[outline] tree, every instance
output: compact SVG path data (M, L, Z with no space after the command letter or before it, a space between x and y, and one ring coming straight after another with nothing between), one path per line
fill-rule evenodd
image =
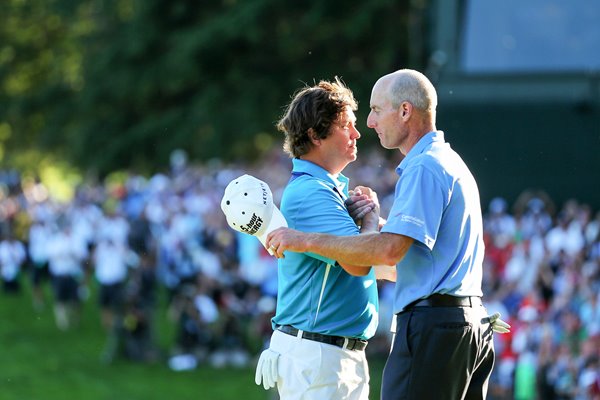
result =
M365 121L371 87L377 77L405 64L407 49L405 7L391 0L298 3L291 1L263 0L204 2L193 0L84 0L75 5L69 0L9 0L0 37L10 50L0 50L0 101L8 106L0 110L0 139L5 147L5 162L15 160L6 153L32 148L67 160L83 170L94 170L101 176L116 169L134 168L146 172L165 167L171 150L183 147L193 159L206 160L214 157L251 160L279 141L274 125L293 91L303 84L339 76L354 90L360 104L359 119ZM13 133L9 139L2 139L2 125ZM36 25L31 31L21 27Z

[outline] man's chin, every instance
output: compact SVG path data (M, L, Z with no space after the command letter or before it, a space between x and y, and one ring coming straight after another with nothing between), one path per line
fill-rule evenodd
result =
M380 137L380 143L383 148L388 149L392 149L394 148L388 145L384 142L383 137Z

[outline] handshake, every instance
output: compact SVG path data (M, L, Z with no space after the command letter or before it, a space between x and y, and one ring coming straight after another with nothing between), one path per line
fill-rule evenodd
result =
M354 189L349 191L349 196L345 201L346 206L351 216L355 221L359 221L369 213L372 212L376 212L379 216L379 201L376 192L368 187L362 186L358 186Z

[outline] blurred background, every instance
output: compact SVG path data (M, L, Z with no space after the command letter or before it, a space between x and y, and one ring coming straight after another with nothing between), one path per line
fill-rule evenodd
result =
M270 335L276 295L276 264L255 239L229 230L218 205L229 180L248 172L271 184L277 203L292 167L274 125L297 88L339 75L354 92L358 101L359 159L344 171L354 184L369 185L379 192L384 217L391 203L400 153L382 150L375 134L365 126L371 87L380 76L401 68L421 69L439 89L438 126L469 165L478 182L485 216L486 249L484 287L486 305L514 325L511 334L496 337L497 363L490 387L491 399L600 399L600 56L600 2L543 0L490 2L470 0L275 1L117 0L2 0L0 8L0 399L127 399L200 398L204 399L277 398L253 383L255 360ZM369 346L372 399L378 398L381 371L389 346L391 284L380 282L381 329Z

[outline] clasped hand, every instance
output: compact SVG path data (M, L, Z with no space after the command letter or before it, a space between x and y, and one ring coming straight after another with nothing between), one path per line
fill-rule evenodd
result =
M349 196L345 202L346 206L351 217L358 223L371 212L375 212L378 219L379 215L379 201L376 192L369 188L364 186L358 186L353 190L349 191Z

